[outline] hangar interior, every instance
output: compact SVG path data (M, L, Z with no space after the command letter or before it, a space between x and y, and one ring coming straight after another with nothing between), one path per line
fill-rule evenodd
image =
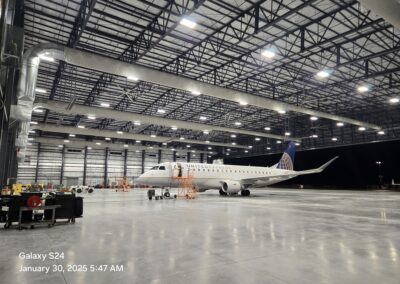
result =
M49 187L78 185L111 188L124 176L133 188L139 176L160 163L173 162L209 164L283 153L290 141L300 152L400 140L400 3L396 0L381 1L363 0L101 0L1 0L1 85L0 184L3 189L14 184L41 184ZM218 194L207 192L189 204L147 203L145 192L132 190L124 196L112 191L101 191L84 197L87 214L72 227L56 227L47 233L37 230L38 240L48 240L53 249L59 247L71 257L80 249L90 255L84 261L93 262L100 254L103 261L108 258L101 253L88 253L105 247L104 242L112 243L112 261L124 263L128 272L106 277L128 283L131 275L139 273L135 282L186 282L193 275L198 283L231 281L236 282L308 283L313 282L394 283L400 276L393 268L397 265L400 242L394 228L399 228L398 194L367 193L361 206L372 206L374 198L382 205L367 211L347 211L341 207L333 208L331 202L349 197L356 204L358 193L330 192L326 194L305 192L261 189L250 199L218 199ZM29 277L10 268L19 264L14 252L24 247L34 250L21 233L13 230L6 236L16 247L6 249L10 262L0 256L0 264L9 270L0 273L8 279ZM90 280L90 274L62 273L36 274L32 280L53 283L84 283ZM93 235L84 231L105 225L104 233L92 244L72 249L66 241L58 243L57 238L69 233L80 241ZM128 248L136 263L123 256L125 245L117 245L125 239L139 240L141 229L148 240L143 250ZM294 260L304 257L311 263L313 258L308 252L318 246L317 256L331 266L311 272L314 266L300 265ZM153 228L137 221L124 225L115 211L120 209L128 215L143 214L143 221L155 224ZM140 266L150 264L153 259L160 268L166 260L168 265L153 275L149 268L140 275ZM178 242L176 259L173 249L162 248L160 255L150 249L154 241L168 246ZM182 236L192 237L196 252L206 251L203 259L184 252L193 244ZM320 206L322 220L313 215L314 227L309 229L306 219L320 209L311 205L315 199ZM338 225L341 253L335 254L337 241L327 235ZM383 245L372 232L381 226L388 226ZM297 211L300 227L290 222L275 231L276 223L288 221ZM116 227L96 218L101 210L109 214ZM356 244L354 239L363 232L370 233L367 243ZM311 243L303 244L307 232L321 232ZM238 258L243 259L245 275L255 271L251 278L237 277L242 267ZM294 268L290 276L277 271L288 265ZM275 253L278 260L276 265L268 258L267 249ZM190 270L187 261L203 267L198 271ZM219 205L225 210L215 221L207 210L218 216ZM249 247L239 245L239 241L251 238ZM175 231L164 224L174 218ZM351 227L359 220L366 222L365 227ZM303 236L288 237L297 230L303 232ZM249 256L258 250L259 261ZM228 243L221 242L227 235L233 237ZM98 283L102 283L101 273L95 273ZM198 228L191 225L190 220L201 224ZM265 274L263 262L271 266ZM213 252L219 245L226 249ZM269 217L263 221L263 209ZM346 271L340 278L335 272ZM196 215L204 213L205 221ZM373 268L364 275L370 263ZM323 223L333 216L338 219ZM109 236L119 231L114 240ZM174 265L175 260L186 264ZM204 237L193 237L194 232ZM262 231L253 230L262 225ZM212 270L214 264L220 271Z

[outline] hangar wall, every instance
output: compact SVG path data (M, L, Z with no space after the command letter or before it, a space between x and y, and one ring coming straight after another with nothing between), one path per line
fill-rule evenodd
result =
M84 179L84 166L85 150L67 147L63 148L53 145L40 144L40 151L38 143L31 143L27 149L27 155L24 163L20 165L18 169L17 182L24 184L40 183L57 185L61 183L66 185L67 178L78 178L81 185ZM106 149L92 149L87 151L86 182L87 185L95 185L104 183L106 159L107 160L107 179L109 184L115 182L117 178L123 177L124 173L125 154L124 151L109 151L108 160L106 157ZM131 184L142 172L142 152L138 152L131 150L127 150L126 169L128 179ZM148 170L159 162L159 151L150 149L145 151L144 170ZM170 150L161 151L161 162L169 162L173 161L173 152ZM176 161L186 161L188 154L177 155ZM191 162L200 162L200 157L191 155ZM65 155L63 160L63 150ZM63 177L61 182L61 174Z

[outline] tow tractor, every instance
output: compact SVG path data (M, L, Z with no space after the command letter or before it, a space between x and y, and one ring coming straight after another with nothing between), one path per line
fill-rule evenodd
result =
M168 188L161 188L160 192L162 193L160 195L156 194L156 189L152 188L147 191L148 199L151 200L154 196L155 200L164 199L174 199L178 196L176 195L175 195L172 197L170 192Z

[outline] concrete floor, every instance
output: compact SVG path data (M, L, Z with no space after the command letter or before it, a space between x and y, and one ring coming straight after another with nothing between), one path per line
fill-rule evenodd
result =
M0 283L112 283L192 283L396 283L400 283L400 193L389 192L333 191L270 189L253 191L251 197L219 197L217 192L202 193L197 200L176 200L148 201L145 191L136 190L128 193L104 192L98 191L85 197L84 218L73 225L60 225L50 229L42 228L21 231L0 229ZM47 274L39 272L18 272L21 266L49 266L61 263L65 269L68 264L99 265L124 265L124 272L51 272ZM20 260L17 255L21 252L47 253L51 251L65 252L65 260Z

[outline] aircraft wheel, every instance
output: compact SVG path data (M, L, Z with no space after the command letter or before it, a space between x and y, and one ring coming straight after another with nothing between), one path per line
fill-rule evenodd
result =
M250 195L250 191L246 189L247 190L242 190L241 193L242 196L249 196Z
M219 191L220 196L226 196L227 194L228 193L224 192L221 188Z

